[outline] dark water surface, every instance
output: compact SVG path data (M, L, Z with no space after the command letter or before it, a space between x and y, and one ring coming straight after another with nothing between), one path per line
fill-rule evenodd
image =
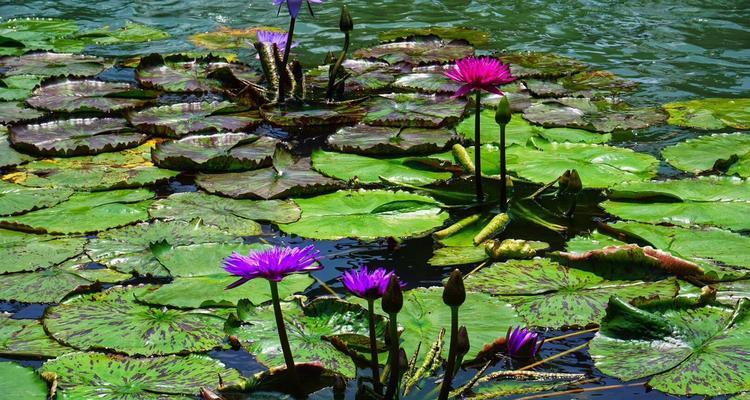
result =
M317 64L328 50L339 50L342 38L338 28L339 5L347 3L355 20L353 47L364 47L376 42L377 33L387 29L435 25L479 27L489 32L493 38L486 51L507 49L549 51L574 57L641 83L641 90L628 99L635 103L656 105L675 100L705 97L750 97L750 0L700 1L673 0L627 1L540 1L457 0L437 1L354 0L329 2L315 6L316 19L304 15L298 24L295 39L302 43L296 50L308 67ZM167 41L93 49L93 54L122 56L155 52L167 53L197 49L187 39L191 34L214 30L221 26L237 28L259 25L286 27L287 19L270 5L271 0L238 1L172 0L113 0L95 1L73 0L0 0L0 17L54 17L74 19L86 27L117 26L128 20L165 29L174 37ZM428 238L408 241L393 251L385 241L366 243L350 240L331 242L314 242L324 255L325 269L314 276L340 292L341 286L337 280L342 270L364 264L394 268L412 286L438 285L448 270L428 266L426 262L431 255L432 241ZM680 128L664 126L632 134L615 135L614 144L657 155L661 148L697 134ZM591 387L620 383L615 379L604 377L595 369L585 350L559 359L543 368L548 371L580 372L603 379ZM639 386L601 392L565 395L557 398L648 399L674 398ZM229 365L249 374L259 371L260 367L248 353L231 351L211 353ZM0 302L0 311L15 312L15 318L40 318L43 306ZM546 345L543 353L545 357L578 345L591 338L590 334ZM263 241L296 245L314 243L306 240L281 236L271 227L264 227ZM546 240L559 248L565 239L536 231L519 231L510 236ZM195 189L189 178L160 188L161 195ZM662 163L661 176L677 175L675 171ZM327 293L317 284L308 294L315 295ZM39 361L24 361L25 365L38 366ZM561 332L547 332L546 337L555 336ZM599 213L593 208L586 217Z

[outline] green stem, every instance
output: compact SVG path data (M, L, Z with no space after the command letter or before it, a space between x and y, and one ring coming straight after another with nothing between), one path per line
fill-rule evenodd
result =
M453 377L453 373L455 369L457 354L458 320L458 307L451 307L451 334L447 364L444 374L439 397L439 400L447 400L450 392L450 388Z
M374 299L368 299L369 323L369 336L371 355L371 364L373 384L374 390L379 394L382 392L379 374L379 368L377 344L375 326Z
M507 181L506 158L506 124L500 124L500 163L501 177L500 184L501 188L500 199L500 206L502 211L507 211Z
M399 342L397 322L397 313L388 314L390 319L389 324L389 336L390 346L389 359L390 367L388 388L385 395L385 399L392 399L396 398L398 387L399 375Z
M297 373L294 361L290 347L281 309L279 296L277 282L273 281L269 281L271 289L272 301L276 322L279 337L282 350L291 384L294 386L293 391L297 392L301 391L301 382Z
M481 107L480 103L481 99L479 90L476 91L475 112L475 133L474 144L475 160L474 164L475 168L475 179L476 197L478 202L482 202L484 199L484 195L482 187L481 166L481 125L480 121Z
M326 98L333 101L333 93L336 79L339 71L345 59L349 49L350 45L350 33L345 31L345 41L344 45L343 50L337 60L333 68L329 73L329 80Z
M282 69L286 70L287 68L289 56L290 55L296 21L296 18L292 17L290 19L289 31L288 29L287 39L283 56ZM285 101L286 91L285 93L285 88L288 82L280 82L281 89L279 95L279 102ZM286 74L281 74L281 76L286 76Z

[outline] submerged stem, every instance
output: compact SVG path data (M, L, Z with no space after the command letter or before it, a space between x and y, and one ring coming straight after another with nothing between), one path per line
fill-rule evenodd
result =
M277 328L288 375L291 383L294 387L292 390L296 395L302 392L301 382L297 373L294 361L290 347L281 309L277 282L273 281L269 281L271 289L272 301Z
M371 364L373 384L374 390L379 394L382 392L379 374L379 368L377 344L375 326L374 299L368 299L369 334L369 338L371 355Z
M476 90L475 101L475 132L474 145L475 159L474 163L475 169L475 184L477 201L480 202L484 200L484 195L482 187L481 172L481 125L480 120L481 106L480 102L481 100L480 91Z
M500 184L501 188L500 197L500 206L502 211L507 211L507 181L506 158L506 124L500 124L500 171L501 175Z
M458 306L451 306L451 334L447 364L441 386L439 400L447 400L449 394L455 368L457 353L458 323Z
M288 61L291 50L294 32L296 21L296 17L291 17L290 20L289 31L288 29L287 39L283 56L282 68L285 70L287 69ZM280 82L281 89L279 95L279 102L285 101L286 94L285 89L289 82ZM281 74L281 76L285 76L285 74Z
M399 375L399 341L397 323L397 313L390 313L389 316L390 319L389 324L389 339L390 343L389 360L390 367L388 388L385 395L385 399L392 399L396 398L398 389Z

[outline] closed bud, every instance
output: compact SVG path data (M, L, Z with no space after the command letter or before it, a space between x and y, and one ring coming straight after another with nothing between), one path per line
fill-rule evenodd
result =
M464 356L469 352L470 348L470 344L467 330L465 326L461 326L458 331L457 342L456 341L457 346L456 349L459 356L460 357Z
M496 112L495 117L495 122L501 125L507 125L511 120L512 114L510 104L508 100L507 95L504 95L499 102Z
M337 58L335 54L331 51L329 51L326 55L324 60L323 63L323 64L327 65L335 63Z
M568 191L571 193L575 194L579 193L582 189L582 182L578 173L575 169L573 169L570 174L570 176L568 186Z
M402 373L406 372L408 368L408 358L406 353L404 349L400 347L399 354L399 371Z
M339 25L342 32L351 32L353 29L353 21L348 9L346 5L342 7Z
M401 285L398 278L394 274L390 279L386 290L382 299L382 309L389 314L394 314L399 312L403 305L403 297Z
M568 186L570 181L571 170L567 170L559 177L558 182L558 187L560 192L564 192L568 190Z
M456 268L451 274L445 285L443 293L443 300L446 305L453 307L457 307L462 305L466 298L465 288L461 272Z

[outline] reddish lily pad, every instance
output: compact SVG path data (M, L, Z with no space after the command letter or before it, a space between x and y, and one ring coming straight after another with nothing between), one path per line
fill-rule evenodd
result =
M474 48L468 45L453 43L449 43L439 40L433 40L429 41L411 41L382 44L371 48L358 50L354 54L354 58L358 58L372 60L382 60L392 65L399 64L406 64L414 66L437 63L446 63L454 60L463 58L474 54Z
M177 140L157 144L152 153L152 159L159 167L176 170L186 170L208 172L214 172L247 170L270 166L276 145L281 141L267 137L259 137L255 135L242 133L218 133L220 134L190 136Z
M587 64L575 59L550 53L528 52L520 52L516 53L509 53L496 55L504 62L511 64L511 71L512 75L518 78L554 78L572 74L583 71L587 68Z
M129 84L125 83L105 82L93 80L66 80L59 82L44 85L33 92L33 96L27 100L28 104L36 108L50 111L71 113L76 112L108 112L131 109L141 107L148 103L148 97L154 98L145 92L137 90Z
M261 122L259 113L251 111L244 111L231 102L202 102L200 103L184 103L150 108L137 112L132 112L127 116L131 123L137 127L151 133L173 137L180 137L195 133L225 131L234 132L252 129Z
M72 76L83 77L96 75L112 65L102 58L83 55L59 53L31 53L16 57L6 57L0 58L0 67L8 69L4 72L4 76L26 75L49 76Z
M559 78L555 81L529 80L525 82L527 88L535 97L576 97L597 98L610 97L625 92L629 92L637 89L637 83L623 79L608 71L584 71L576 74Z
M172 92L198 92L221 91L223 86L220 81L210 77L212 72L224 68L229 68L236 77L241 77L245 79L257 80L258 76L255 71L244 65L229 63L226 59L213 57L193 58L180 55L170 56L165 59L157 54L153 54L142 59L136 69L136 78L144 87L157 89Z
M393 83L400 71L398 68L391 67L387 63L353 59L348 59L342 65L346 73L350 74L345 83L345 94L357 96L371 94L388 87ZM324 95L329 81L328 77L329 65L324 65L308 72L306 76L306 81L310 90L316 94Z
M444 75L439 73L412 73L400 77L393 83L393 87L399 89L434 94L454 94L461 86L461 84L453 81Z
M407 154L432 153L443 150L459 139L452 130L444 129L410 128L382 127L359 124L352 127L344 127L328 138L327 143L333 149L342 152L364 154Z
M585 98L563 98L555 100L550 100L535 104L524 111L524 118L534 123L547 127L567 127L578 128L607 133L614 132L624 132L646 128L650 126L664 123L666 119L664 112L656 108L635 108L623 102L613 102L609 100L592 100Z
M261 107L260 111L263 118L274 125L286 128L295 128L302 129L312 127L343 125L350 125L358 122L365 116L365 110L357 104L353 103L343 103L321 104L312 103L299 106L287 106L269 105Z
M284 30L278 28L266 26L234 29L222 25L218 30L211 32L205 32L194 34L189 38L192 43L198 46L211 50L217 50L236 49L252 47L252 45L257 39L257 31L263 31L284 32Z
M0 124L7 124L27 120L37 119L45 115L45 113L31 108L26 107L23 103L11 102L0 102Z
M462 116L466 108L467 103L463 100L442 96L415 94L405 94L393 93L373 97L364 104L367 112L364 122L371 125L382 126L411 127L434 128L455 124Z

